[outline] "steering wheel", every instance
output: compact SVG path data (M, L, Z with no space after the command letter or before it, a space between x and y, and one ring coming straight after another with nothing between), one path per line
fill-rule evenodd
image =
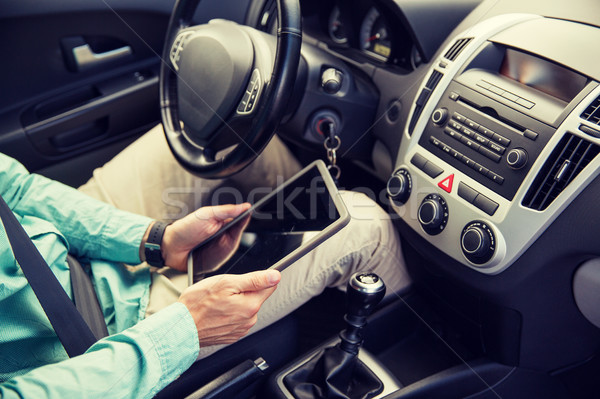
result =
M277 0L279 26L277 37L229 21L215 20L203 25L192 26L191 21L200 0L177 0L169 22L161 67L160 82L160 97L161 115L167 142L176 159L185 169L198 176L206 178L223 178L238 172L255 159L268 143L284 113L296 79L302 39L299 0ZM217 152L227 149L224 155L217 159Z

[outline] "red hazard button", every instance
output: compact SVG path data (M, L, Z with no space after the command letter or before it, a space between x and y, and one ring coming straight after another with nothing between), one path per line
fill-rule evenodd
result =
M454 176L454 174L451 174L438 183L438 186L444 190L449 193L451 193L453 184Z

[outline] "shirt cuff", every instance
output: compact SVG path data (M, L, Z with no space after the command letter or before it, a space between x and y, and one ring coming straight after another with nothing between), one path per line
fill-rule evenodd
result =
M102 234L101 258L111 261L115 261L130 264L137 264L141 263L139 251L142 240L147 229L153 219L143 216L133 214L119 210L115 210L106 224Z
M172 380L181 374L190 367L197 358L199 353L199 342L197 329L194 321L187 307L181 303L176 302L139 323L143 324L149 338L153 341L157 355L160 361L164 380Z

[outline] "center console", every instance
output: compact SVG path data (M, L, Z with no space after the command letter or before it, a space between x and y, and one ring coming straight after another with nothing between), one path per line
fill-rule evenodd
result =
M600 38L597 29L583 25L526 14L509 14L489 19L458 36L434 63L419 90L411 109L411 118L405 129L394 173L388 183L388 194L398 215L416 232L446 254L468 267L486 274L497 274L509 267L533 242L598 172L599 162L596 156L600 150L600 127L595 113L599 102L598 72L584 52L577 53L570 49L575 42L582 46ZM547 40L558 31L563 41Z
M433 251L417 264L426 270L432 257L445 255L458 262L440 262L433 270L468 267L468 281L490 285L521 276L512 269L500 275L505 269L526 263L516 261L600 173L600 71L588 53L579 50L595 48L600 38L600 28L528 14L511 14L489 18L457 36L435 59L417 91L402 137L395 168L387 183L387 194L398 217L402 219L409 244L426 240L426 246L404 253ZM533 300L527 295L516 297L513 303L504 304L450 285L446 276L460 273L429 273L423 285L433 282L425 295L408 296L379 311L370 321L375 331L359 359L382 380L383 389L377 395L392 398L468 397L498 397L500 394L484 396L502 384L508 385L506 397L566 397L561 386L541 372L535 378L530 370L552 368L548 347L558 348L564 335L556 325L568 319L570 328L580 321L551 308L570 301L570 290L555 291L555 280L546 283L549 293L531 297L545 300L544 306L520 306ZM276 398L294 398L285 377L302 369L321 353L341 342L335 338L298 359L272 378L270 387ZM563 267L557 280L569 287L569 272ZM580 339L587 330L580 326L574 328ZM524 386L535 387L533 395L520 389ZM537 289L538 280L525 287ZM561 365L574 363L560 358ZM598 302L587 302L595 309Z

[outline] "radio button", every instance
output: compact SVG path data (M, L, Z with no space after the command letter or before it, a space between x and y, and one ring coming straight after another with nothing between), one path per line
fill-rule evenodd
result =
M474 161L469 158L465 156L464 155L462 160L464 164L470 167L473 167L475 163L475 161Z
M495 132L485 127L480 125L478 129L478 132L489 138L491 138L494 136Z
M497 163L499 163L501 159L501 156L490 150L482 146L480 146L479 150L478 150L481 154Z
M461 141L462 143L476 151L480 148L480 145L478 144L474 141L465 137L461 137Z
M434 164L430 161L429 161L423 156L419 154L415 154L411 159L411 163L431 177L434 178L443 173L443 169ZM439 140L435 139L440 145L444 145ZM433 142L434 137L431 137Z
M465 135L470 137L474 137L475 133L474 131L469 129L469 128L463 126L461 130L461 132Z
M444 130L445 134L446 134L455 139L460 141L460 137L461 137L460 133L448 127L447 126Z
M506 148L500 145L490 141L488 144L489 149L490 148L501 155L506 151Z
M461 131L463 127L462 124L459 123L453 120L452 119L449 123L449 126L454 129L458 131Z
M477 134L476 133L474 137L477 142L482 145L487 145L489 141L489 140L481 135Z
M538 135L539 134L531 130L527 129L526 129L524 133L524 136L529 139L533 141L534 141L537 139Z
M497 134L494 134L492 138L492 140L493 140L506 147L510 144L511 141L508 139L504 137Z
M487 176L489 179L495 182L500 185L502 185L504 181L504 178L501 176L491 171L488 171Z
M467 202L472 203L479 194L479 192L462 182L460 182L458 188L458 196L466 200Z
M480 125L474 121L470 119L466 119L465 124L470 128L474 130L476 130L478 129Z
M459 122L464 123L466 121L466 117L460 114L455 112L453 115L453 119L457 120Z
M411 159L411 163L418 168L422 170L427 162L427 159L423 156L417 153L415 153L413 157Z
M499 204L493 201L485 196L481 194L479 194L475 199L473 202L473 206L474 205L481 210L491 216L494 214L497 209L499 205Z
M436 147L440 147L441 143L439 140L440 139L435 138L434 136L430 136L430 142Z
M443 169L434 164L430 161L428 161L424 166L422 169L426 174L432 178L436 178L438 176L442 173L443 173Z
M481 165L477 163L475 163L473 167L472 165L472 168L484 176L487 176L487 174L489 171L488 169Z

